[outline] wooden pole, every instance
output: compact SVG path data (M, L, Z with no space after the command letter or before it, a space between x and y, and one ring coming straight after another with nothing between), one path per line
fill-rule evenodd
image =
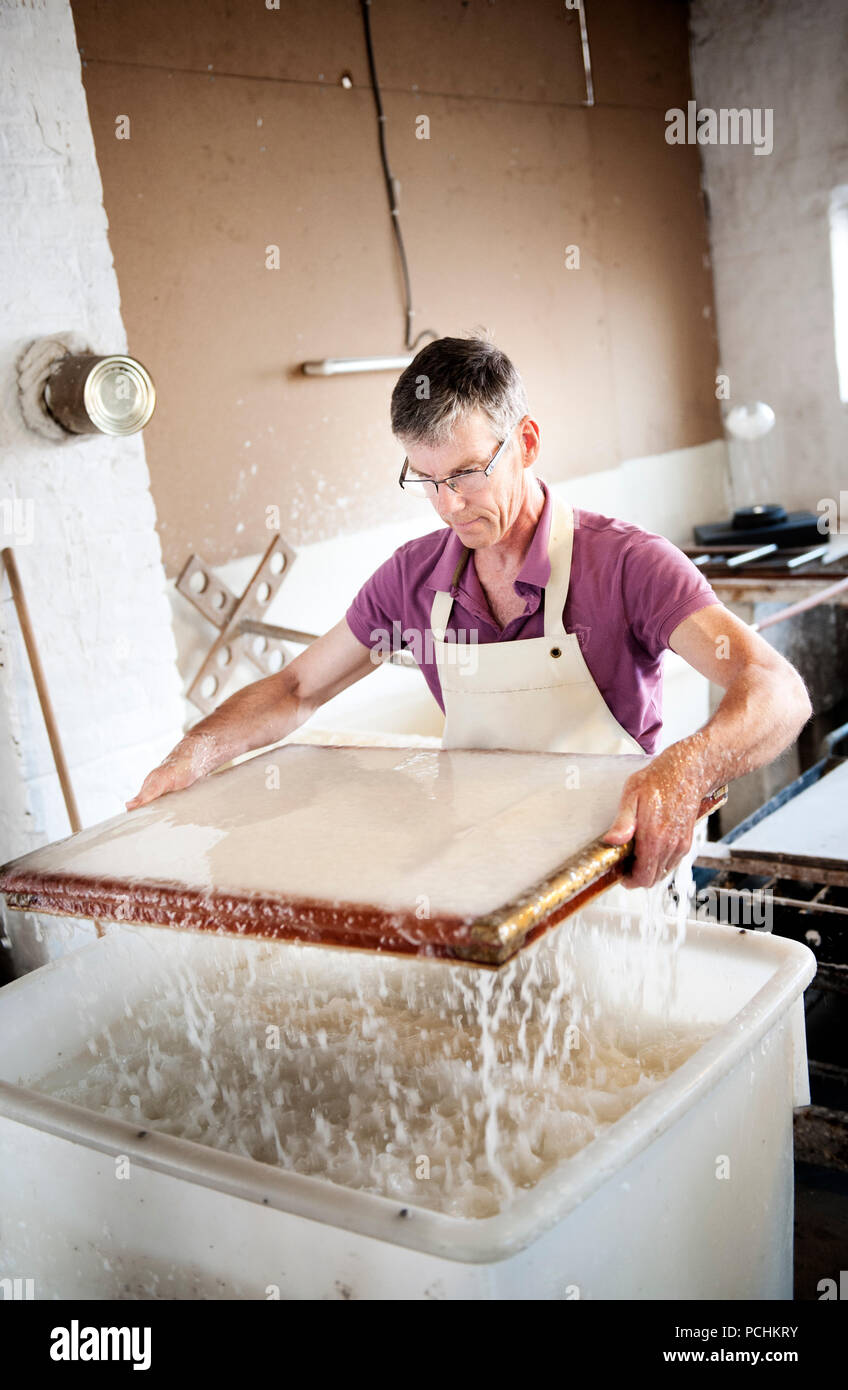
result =
M26 648L69 820L72 833L78 832L82 827L77 805L35 638L34 630L25 597L13 549L5 546L0 553L8 576L12 595ZM102 924L95 920L95 926L98 937L103 935Z

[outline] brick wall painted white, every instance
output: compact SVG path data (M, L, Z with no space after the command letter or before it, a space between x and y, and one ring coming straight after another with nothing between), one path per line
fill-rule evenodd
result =
M127 345L70 7L66 0L31 0L0 5L3 81L0 87L0 198L5 212L0 250L0 502L18 499L17 528L9 506L0 510L0 544L14 548L83 825L121 812L145 773L181 736L182 705L175 646L142 438L92 437L57 445L25 429L17 401L16 360L31 340L69 329L81 335L99 352L121 352ZM69 826L7 579L2 575L0 596L0 863L69 833ZM7 912L15 970L28 969L93 935L91 926Z

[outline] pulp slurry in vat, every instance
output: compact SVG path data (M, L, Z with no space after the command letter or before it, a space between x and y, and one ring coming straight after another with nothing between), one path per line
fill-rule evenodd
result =
M117 1005L115 1021L89 1038L88 1052L28 1085L91 1110L287 1169L465 1218L490 1217L598 1136L659 1084L709 1037L715 1028L679 1026L637 1010L607 1017L574 967L570 933L582 929L579 916L495 973L447 963L206 937L191 938L191 951L156 952L158 975L140 997ZM667 922L650 934L643 921L641 950L648 969L673 970L675 931Z

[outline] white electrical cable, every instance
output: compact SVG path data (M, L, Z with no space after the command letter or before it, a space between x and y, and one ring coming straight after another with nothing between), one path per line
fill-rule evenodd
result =
M594 106L594 94L589 43L584 4L584 0L579 0L579 15L581 42L586 86L586 106Z

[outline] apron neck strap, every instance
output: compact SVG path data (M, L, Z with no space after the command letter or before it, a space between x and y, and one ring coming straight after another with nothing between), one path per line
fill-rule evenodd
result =
M471 553L470 547L463 547L463 551L455 568L451 583L451 591L437 591L432 604L430 626L434 636L438 640L443 641L446 633L448 622L454 601L452 591L457 586L466 566Z
M573 509L561 499L551 494L552 507L548 549L551 571L545 590L544 609L544 632L546 637L565 636L564 611L570 583L573 545Z

